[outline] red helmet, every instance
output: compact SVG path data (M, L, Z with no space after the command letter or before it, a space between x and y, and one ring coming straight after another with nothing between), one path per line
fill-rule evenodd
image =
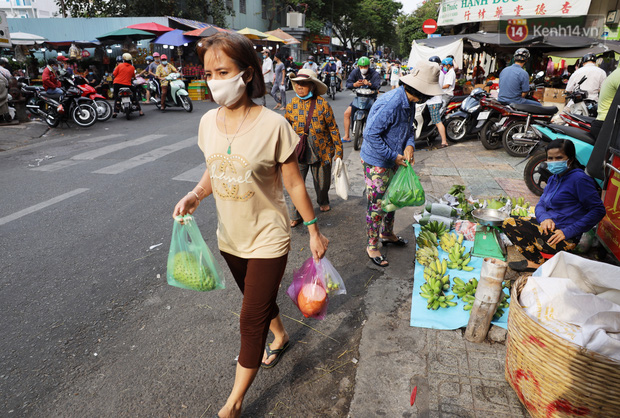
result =
M153 53L153 57L160 57L160 54L158 52L154 52L156 53Z
M167 60L167 55L163 54L161 56L161 60Z

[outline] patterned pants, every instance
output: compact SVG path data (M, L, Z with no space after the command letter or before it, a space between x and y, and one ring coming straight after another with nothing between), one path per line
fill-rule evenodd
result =
M299 167L301 175L305 183L308 171L311 171L313 179L315 191L317 196L317 202L319 206L329 206L329 199L328 194L331 183L331 165L323 165L319 162L311 164L299 163ZM292 220L298 220L302 218L299 212L295 208Z
M393 233L395 211L387 213L382 210L381 201L388 188L389 184L395 173L395 169L378 167L363 163L368 204L367 205L367 213L366 217L367 225L368 248L373 249L378 249L379 234L388 235Z
M545 260L540 253L555 254L561 251L569 251L574 249L577 244L573 239L566 239L554 245L550 245L547 241L551 238L552 233L542 234L542 228L535 218L531 217L519 217L515 218L508 218L504 220L503 227L503 231L508 237L518 250L526 259L538 264L543 264Z

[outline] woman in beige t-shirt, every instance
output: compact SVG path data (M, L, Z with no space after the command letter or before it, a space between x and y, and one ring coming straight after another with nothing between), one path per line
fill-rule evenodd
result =
M289 337L282 323L276 301L290 246L290 221L283 194L283 184L309 229L311 253L316 260L324 256L329 241L319 231L312 205L299 171L295 149L299 138L282 116L252 102L252 98L262 97L266 93L261 67L251 42L245 37L232 33L220 33L199 41L197 51L200 60L204 62L205 74L210 92L220 107L205 114L201 120L198 138L198 144L205 156L207 168L197 186L176 204L173 216L194 212L202 199L212 194L215 198L218 217L218 243L220 250L244 296L240 318L241 346L233 389L225 405L219 411L219 417L240 417L244 397L260 366L267 368L275 366L288 346ZM274 333L274 341L265 348L268 330Z

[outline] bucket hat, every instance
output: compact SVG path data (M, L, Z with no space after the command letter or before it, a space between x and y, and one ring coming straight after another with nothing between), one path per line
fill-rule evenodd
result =
M433 62L423 60L418 62L413 70L407 75L400 78L401 81L406 84L424 94L430 96L442 95L443 92L438 83L440 70L438 65Z
M327 86L317 78L317 76L315 72L309 69L302 69L298 72L296 77L291 79L292 82L305 81L310 81L314 83L316 88L316 94L320 96L327 92Z

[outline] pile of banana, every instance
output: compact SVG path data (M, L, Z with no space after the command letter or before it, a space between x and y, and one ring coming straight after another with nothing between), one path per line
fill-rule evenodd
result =
M473 271L474 267L468 266L468 264L471 260L471 256L470 252L465 253L466 247L458 243L452 247L449 253L448 252L450 261L447 266L451 269L455 269L467 271Z
M503 296L498 306L496 313L495 313L493 318L497 320L497 319L501 318L504 314L504 309L509 307L509 303L508 300L510 297L509 295L503 292L502 293Z
M438 239L439 237L439 239L445 234L449 232L449 230L443 222L436 221L432 221L427 224L421 227L421 231L429 231L435 234Z
M438 241L437 235L435 233L428 230L421 230L421 231L416 240L417 244L418 244L419 248L428 247L437 247Z
M465 303L464 310L468 311L472 309L475 298L475 295L478 283L478 280L474 278L470 279L466 284L461 278L455 277L453 279L454 284L452 288L452 292L460 299Z
M457 244L462 244L464 237L462 234L458 234L454 233L448 233L443 235L440 240L439 243L441 247L445 252L450 253L451 248Z
M447 270L447 260L443 259L441 262L437 259L424 269L424 277L427 281L421 287L420 295L427 300L427 309L437 310L439 308L445 308L457 306L457 302L451 302L455 295L446 296L443 292L450 289L450 281L449 276L445 274Z
M439 256L438 252L437 247L433 246L423 247L419 248L416 252L416 258L419 263L424 266L428 266L433 263L437 260Z

